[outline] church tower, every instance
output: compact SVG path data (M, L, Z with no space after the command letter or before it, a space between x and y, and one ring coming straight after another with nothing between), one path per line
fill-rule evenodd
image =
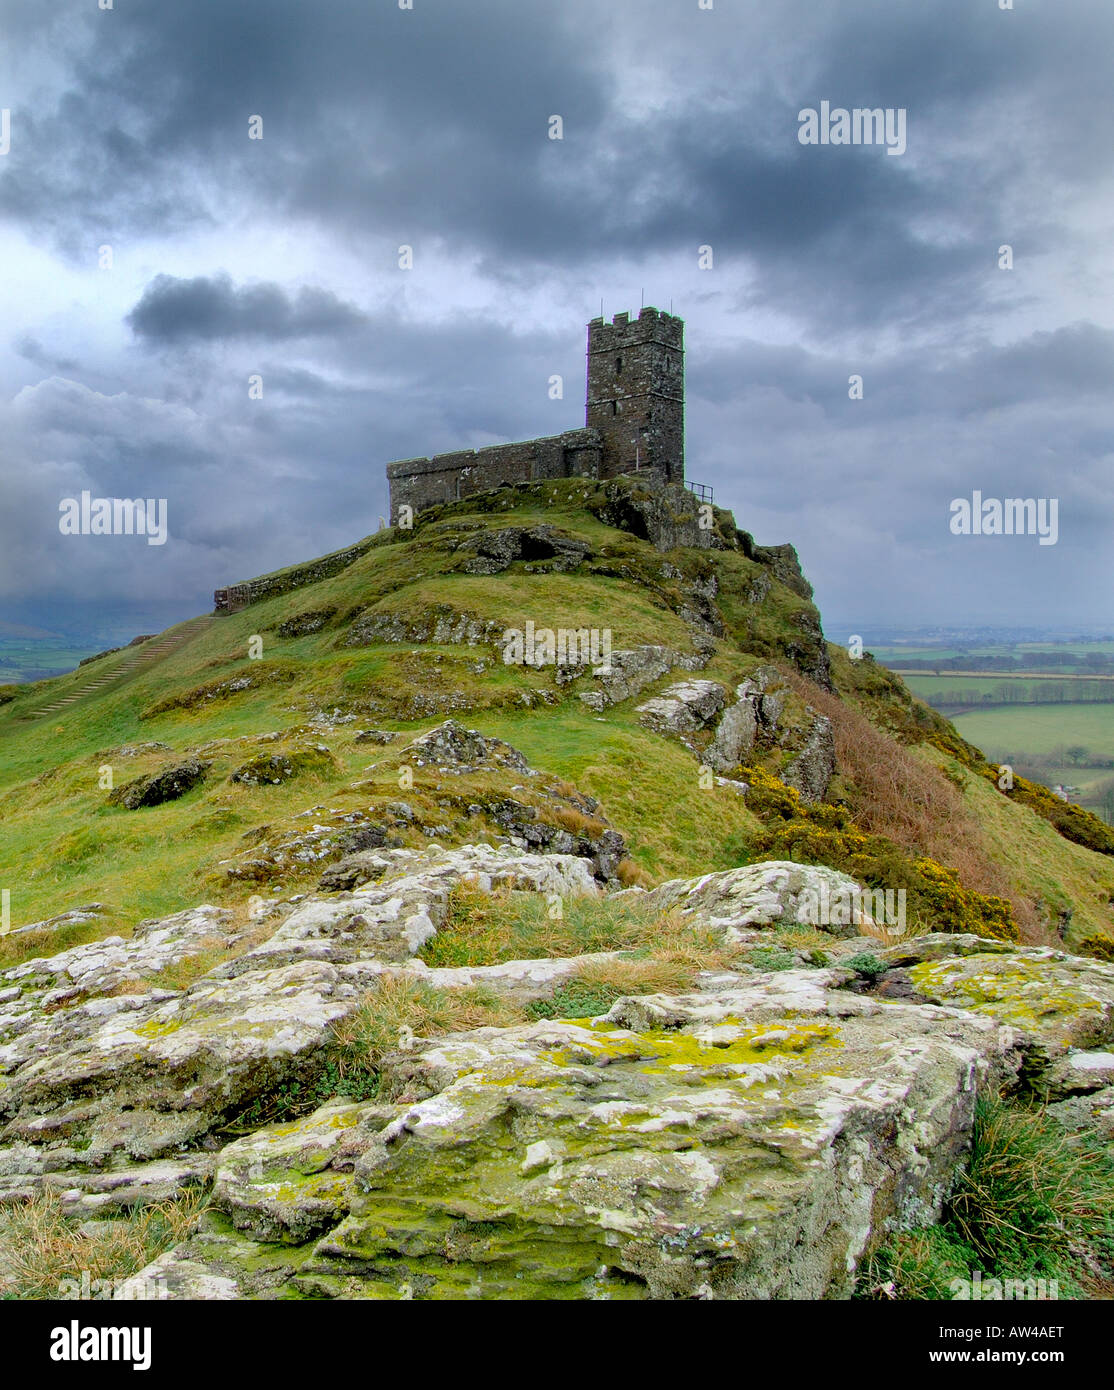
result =
M627 313L617 314L611 324L598 317L588 324L588 353L586 427L598 430L603 442L601 476L608 478L637 470L652 471L665 482L684 484L684 381L683 320L646 306L633 322Z

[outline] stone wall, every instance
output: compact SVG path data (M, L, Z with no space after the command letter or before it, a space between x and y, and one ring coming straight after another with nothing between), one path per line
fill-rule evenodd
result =
M354 545L302 565L292 567L246 582L217 589L214 593L214 609L217 614L233 612L248 605L330 577L340 572L368 551L374 541L374 537L368 537Z
M601 477L602 441L594 429L578 429L555 436L531 440L396 462L388 465L387 474L390 487L391 521L397 524L399 507L409 505L415 513L426 507L455 500L504 485L574 476Z

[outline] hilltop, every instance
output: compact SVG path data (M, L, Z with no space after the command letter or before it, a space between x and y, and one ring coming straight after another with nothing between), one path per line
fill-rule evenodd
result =
M50 681L0 689L0 835L13 930L0 943L0 1190L34 1206L66 1191L59 1220L211 1195L199 1232L158 1267L180 1296L399 1296L400 1283L440 1297L479 1287L481 1296L846 1296L895 1230L935 1224L979 1123L975 1096L1051 1101L1083 1132L1076 1097L1112 1082L1101 1050L1114 1035L1114 840L1103 822L996 768L880 665L828 643L793 547L763 545L685 490L627 476L604 482L572 478L500 489L420 511L411 530L381 531L338 553L236 586L246 606L193 620ZM605 640L607 662L507 663L505 633L529 629ZM803 907L868 889L902 895L908 920L817 918ZM766 1215L745 1237L738 1216L758 1192ZM790 1259L783 1243L812 1228L827 1234Z

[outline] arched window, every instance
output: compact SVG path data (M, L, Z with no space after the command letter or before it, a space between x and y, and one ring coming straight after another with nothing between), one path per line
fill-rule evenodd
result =
M623 359L621 354L616 357L615 368L615 375L618 376L622 374Z

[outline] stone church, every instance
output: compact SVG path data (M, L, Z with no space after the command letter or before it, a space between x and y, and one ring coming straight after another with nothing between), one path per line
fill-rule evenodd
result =
M390 463L387 468L392 522L397 522L401 506L419 510L508 484L577 476L604 479L641 470L663 482L684 485L684 324L680 318L646 306L633 321L627 313L617 314L610 324L598 317L588 324L586 427L549 437Z

